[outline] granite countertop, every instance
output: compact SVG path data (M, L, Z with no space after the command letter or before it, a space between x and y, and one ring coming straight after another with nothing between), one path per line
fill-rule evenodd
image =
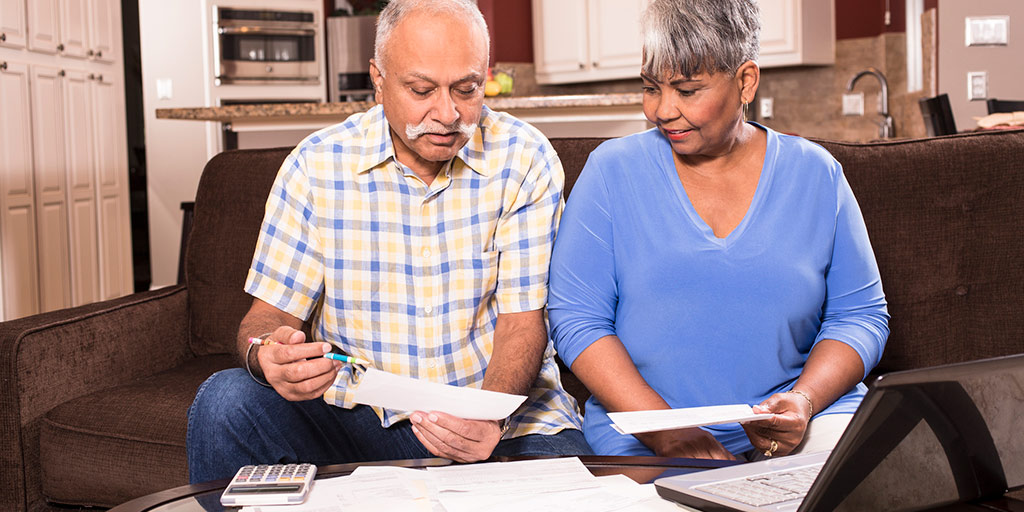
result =
M156 108L156 117L160 119L175 119L228 122L244 120L253 120L268 121L277 118L285 119L299 117L306 118L346 116L367 110L376 103L370 101L354 102L312 103L285 103L189 108ZM642 102L642 93L618 93L614 94L597 94L550 96L496 97L486 98L484 102L489 108L496 111L556 108L585 108L615 106L639 106Z

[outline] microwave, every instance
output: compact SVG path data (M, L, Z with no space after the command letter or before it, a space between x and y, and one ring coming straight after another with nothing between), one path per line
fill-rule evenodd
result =
M284 11L241 9L216 7L214 17L214 64L216 85L227 84L255 84L278 83L313 84L319 83L320 58L316 51L318 32L318 25L315 14L309 11Z

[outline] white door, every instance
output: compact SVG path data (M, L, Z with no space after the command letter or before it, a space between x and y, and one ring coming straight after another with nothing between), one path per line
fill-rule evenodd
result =
M32 131L28 66L24 64L0 61L0 152L0 253L0 280L3 284L1 302L0 319L7 320L39 313L38 276L32 154Z
M67 71L62 84L63 94L65 166L67 179L72 287L72 306L78 306L99 300L99 270L96 192L94 164L96 159L92 144L93 133L91 96L87 76L84 71Z
M622 68L635 69L638 77L642 63L642 41L640 31L640 17L643 7L643 0L590 0L589 13L591 30L590 45L591 66L598 69L613 69Z
M24 48L26 43L26 31L25 0L0 0L0 47Z
M28 44L29 49L36 52L54 54L58 52L59 41L58 0L29 0L27 4L28 8L27 14Z
M90 21L88 11L87 0L60 0L60 30L62 50L62 55L77 58L86 58L89 47L89 25Z
M61 108L62 99L60 70L45 66L32 66L31 78L32 131L34 143L32 153L35 165L35 185L38 233L37 237L38 245L40 310L44 312L65 308L71 305L71 289L70 258L68 242L68 215L64 158L64 152L56 148L64 148L64 131Z
M124 121L118 114L119 96L115 87L108 77L97 75L89 82L94 109L94 146L96 150L96 174L99 240L100 290L100 300L115 298L132 292L133 284L130 224L127 180L126 157L121 150L122 146L119 142L124 140Z

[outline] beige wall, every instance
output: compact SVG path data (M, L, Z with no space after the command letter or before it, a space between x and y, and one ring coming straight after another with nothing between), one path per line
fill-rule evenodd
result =
M987 115L985 101L967 101L967 72L984 71L988 73L989 97L1000 99L1024 100L1024 0L939 0L939 92L948 93L958 130L963 131L976 127L974 117ZM965 42L965 17L984 15L1006 15L1010 17L1009 23L1008 46L982 46L966 47Z
M203 0L139 0L141 55L147 155L147 187L153 288L176 283L182 216L180 202L193 200L203 166L209 158L206 122L156 119L156 108L187 108L205 105ZM161 79L172 80L172 99L157 99L156 82Z

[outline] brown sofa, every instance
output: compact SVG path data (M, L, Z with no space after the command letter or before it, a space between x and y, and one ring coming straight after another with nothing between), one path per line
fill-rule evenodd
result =
M214 371L236 365L231 353L237 327L251 300L241 291L271 182L287 149L230 151L212 158L203 173L196 198L194 224L186 258L186 284L0 324L0 510L46 510L51 503L112 506L138 496L187 483L185 449L186 411L199 384ZM842 164L863 211L880 268L892 318L889 344L877 372L884 372L1024 352L1024 263L1024 130L948 136L939 138L862 144L820 141ZM567 172L567 192L598 139L553 139ZM565 384L581 398L587 394L569 373Z

